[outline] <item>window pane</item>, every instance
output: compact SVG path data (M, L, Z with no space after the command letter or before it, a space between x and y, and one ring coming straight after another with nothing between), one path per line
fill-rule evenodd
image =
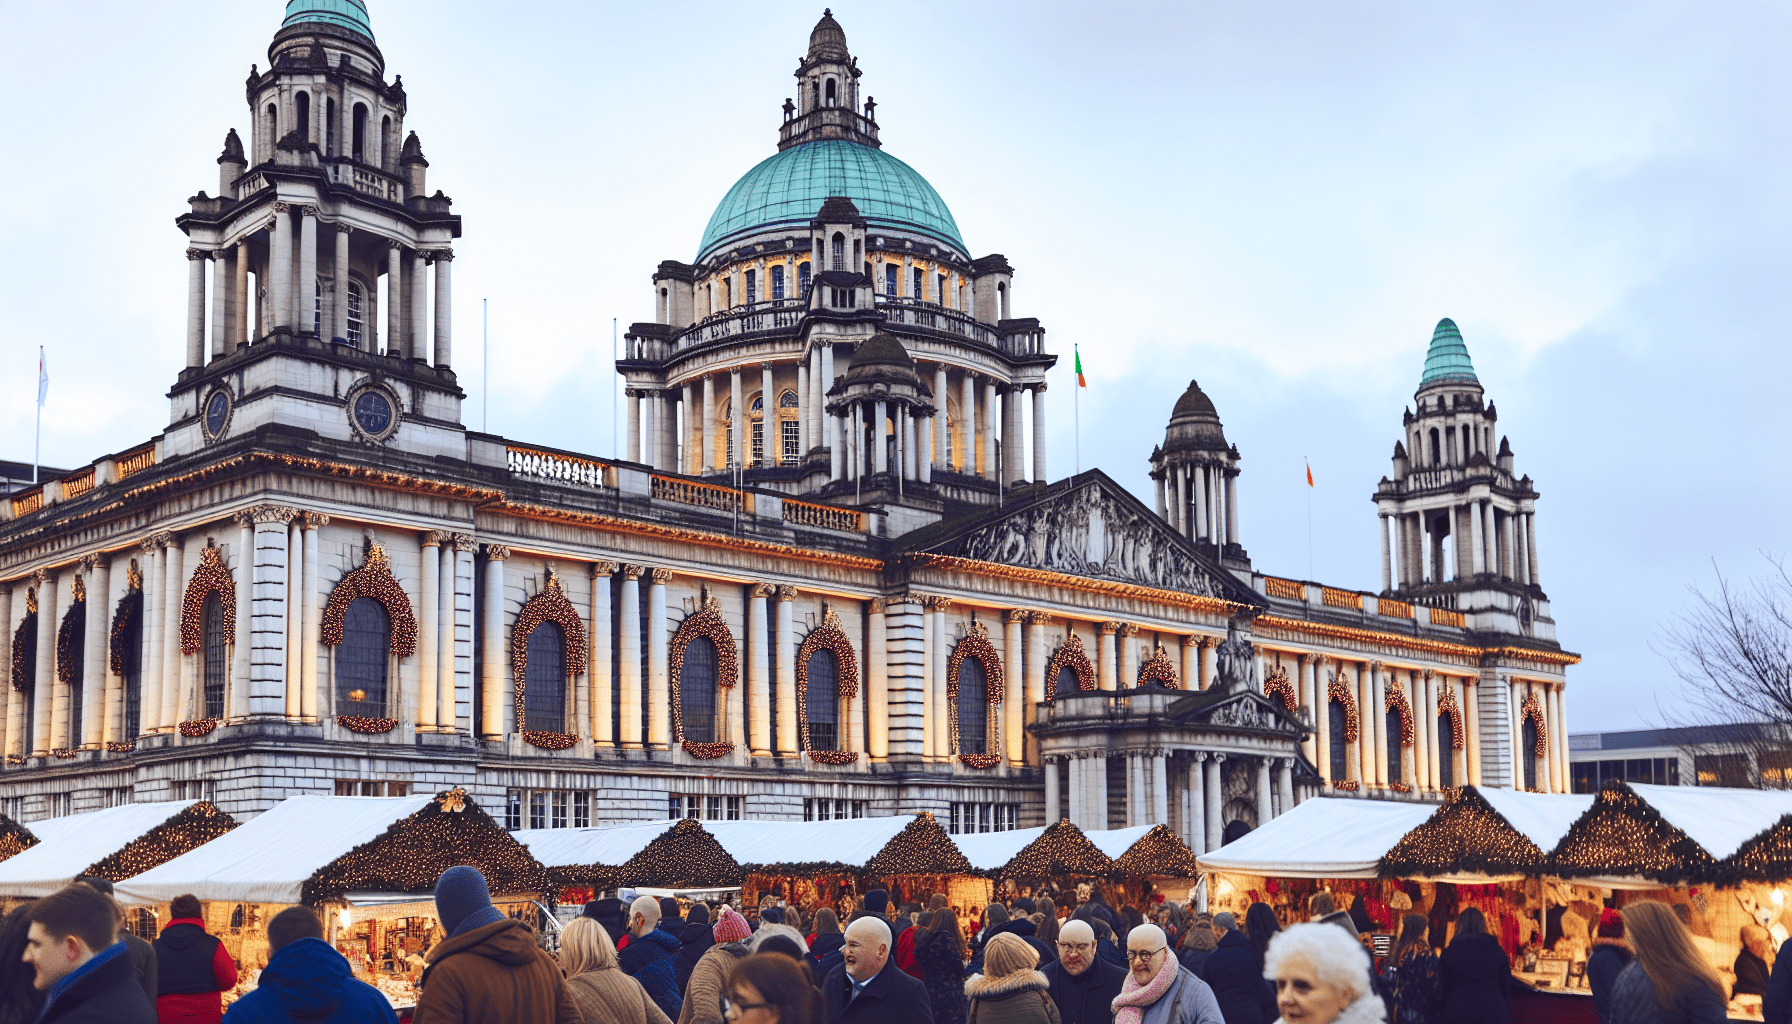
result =
M569 793L557 792L552 795L552 828L563 828L567 826L568 800Z
M1347 721L1347 712L1340 702L1333 700L1328 702L1328 726L1330 737L1330 778L1334 781L1346 780L1348 774L1346 741Z
M124 739L133 741L139 734L141 722L142 635L141 596L137 595L123 614L127 616L122 632L124 692Z
M699 637L687 643L679 676L679 695L685 740L696 743L711 743L716 741L716 720L718 655L714 643L707 638Z
M1074 694L1080 690L1079 681L1073 669L1068 666L1064 666L1059 669L1054 685L1054 696L1061 696L1067 694Z
M834 654L826 649L818 649L810 655L807 665L806 704L810 738L809 749L823 751L839 749L838 717L839 713L838 684L838 665Z
M557 623L546 621L537 626L528 636L525 699L525 723L523 727L526 731L558 733L564 732L566 673L564 632Z
M384 606L374 598L362 597L354 600L346 611L344 619L344 640L336 656L338 714L372 718L386 718L386 690L389 640L389 620Z
M1526 789L1537 789L1536 763L1537 759L1534 754L1537 740L1537 729L1534 721L1526 718L1521 733L1521 748L1517 755L1523 766L1523 784Z
M1440 784L1446 788L1454 786L1453 773L1454 767L1453 730L1449 716L1443 715L1438 718L1436 748L1439 754Z
M531 828L547 828L547 794L543 792L529 793L529 819Z
M986 671L977 657L966 657L960 665L957 696L957 705L959 754L982 754L987 752L988 696Z
M1403 760L1402 753L1403 747L1401 742L1402 730L1402 718L1399 708L1387 711L1385 718L1387 757L1387 774L1390 782L1404 782L1401 772Z
M73 604L64 617L62 628L75 639L71 649L72 674L75 681L69 688L68 715L70 747L80 747L82 734L83 691L86 615L87 601L80 601ZM217 597L214 591L211 596Z
M203 612L203 717L217 719L224 718L225 687L228 662L222 617L221 596L215 589L207 595Z
M590 793L581 791L573 794L573 827L581 828L590 826Z

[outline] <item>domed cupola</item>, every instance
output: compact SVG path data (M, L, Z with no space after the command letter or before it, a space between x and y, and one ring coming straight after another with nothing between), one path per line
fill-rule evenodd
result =
M906 465L905 476L914 479L927 463L924 458L918 467L914 461L917 437L916 424L934 416L933 392L920 376L915 363L900 340L891 334L878 332L856 347L844 373L828 391L827 413L841 421L842 434L849 439L836 478L858 479L887 473L893 461Z
M1216 407L1193 379L1172 410L1163 445L1151 454L1151 475L1156 482L1158 512L1182 534L1199 545L1209 545L1214 553L1227 561L1244 562L1247 556L1238 541L1239 527L1236 505L1236 482L1240 457L1237 449L1226 441Z
M1419 387L1420 392L1451 385L1469 387L1480 391L1480 384L1462 336L1455 322L1449 318L1443 318L1437 323L1427 354Z
M812 31L806 58L811 61L832 61L845 62L850 60L845 34L841 26L831 15L831 9L824 9L824 14Z

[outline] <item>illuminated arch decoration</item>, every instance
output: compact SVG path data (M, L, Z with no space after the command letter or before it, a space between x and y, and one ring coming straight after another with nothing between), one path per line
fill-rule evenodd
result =
M736 687L739 673L738 647L721 612L719 598L706 597L700 610L684 619L669 642L669 672L674 739L690 756L703 760L716 759L729 753L735 748L731 742L693 743L685 741L682 697L679 687L686 650L692 640L702 638L710 640L717 652L717 689Z
M562 629L566 640L565 664L566 676L570 679L586 671L589 644L586 631L576 610L563 593L557 573L550 566L542 589L522 607L513 628L511 639L515 721L524 740L532 745L549 750L569 749L578 741L577 734L526 731L521 728L525 720L526 677L528 640L533 631L544 622L552 621Z
M86 593L83 581L76 577L71 603L58 627L56 650L56 677L61 683L73 686L81 685L76 663L84 648L86 621Z
M1153 655L1141 665L1136 685L1142 687L1152 683L1167 689L1176 689L1179 685L1178 672L1161 644L1156 646Z
M1535 725L1537 736L1533 752L1535 756L1542 757L1548 754L1548 733L1542 708L1534 692L1529 692L1521 705L1521 722L1528 718Z
M1087 655L1086 650L1080 636L1073 631L1067 630L1066 640L1052 656L1046 667L1045 690L1046 700L1053 700L1056 696L1056 684L1062 669L1068 668L1075 674L1080 692L1096 689L1098 684L1095 670Z
M27 588L27 612L16 629L12 641L12 685L15 690L24 691L32 677L31 663L35 658L35 632L38 609L36 588Z
M183 598L180 625L180 652L184 655L198 654L204 646L203 611L206 599L214 590L219 594L222 628L226 643L234 643L236 616L235 584L218 548L208 543L201 553L200 565L193 571Z
M370 544L364 565L345 574L333 589L322 614L321 639L326 646L337 647L344 643L344 624L347 611L354 600L363 597L374 599L384 607L390 621L389 651L401 660L415 653L418 640L418 628L408 596L391 573L389 559L380 544Z
M959 735L957 706L960 669L966 657L975 657L984 668L988 703L992 708L1001 702L1004 688L1003 672L1000 656L989 640L986 627L980 622L973 622L968 632L955 645L947 663L947 694L950 711L950 749L959 749ZM992 767L1001 759L999 754L960 754L959 759L969 767Z
M1298 705L1298 696L1285 668L1278 664L1265 678L1263 686L1264 695L1279 702L1290 714L1297 714Z
M132 579L133 586L120 600L115 608L108 646L110 672L122 677L126 669L126 652L124 640L126 633L133 623L141 618L143 599L140 576Z
M846 764L857 760L857 751L812 751L810 741L810 728L807 714L808 660L817 649L826 649L835 656L837 667L837 694L842 703L855 698L858 692L858 668L854 649L843 629L839 615L831 610L824 613L822 624L810 632L798 649L796 657L796 704L801 748L811 754L812 759L831 764ZM954 663L952 679L957 677Z
M1401 718L1400 735L1400 746L1413 746L1415 729L1414 718L1411 707L1402 688L1396 685L1391 685L1386 688L1383 712L1398 710Z
M1449 717L1452 730L1452 750L1465 750L1465 737L1462 713L1453 689L1446 683L1438 700L1438 713Z
M1334 700L1344 707L1346 715L1345 738L1347 742L1357 742L1360 736L1358 710L1355 698L1348 684L1334 674L1328 686L1328 700Z

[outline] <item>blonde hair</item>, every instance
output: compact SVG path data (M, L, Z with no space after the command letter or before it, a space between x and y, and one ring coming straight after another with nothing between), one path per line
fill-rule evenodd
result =
M560 939L561 949L560 955L561 965L568 977L599 970L618 968L617 954L611 939L602 925L592 919L580 916L564 926Z
M1654 900L1643 900L1628 905L1621 910L1627 938L1634 949L1641 968L1652 982L1657 1003L1663 1010L1672 1010L1680 1004L1682 992L1698 984L1708 987L1722 999L1729 994L1715 971L1706 961L1693 942L1691 934L1668 905Z
M1025 940L1011 932L1001 932L991 937L984 949L984 967L986 977L1001 978L1015 973L1034 969L1038 965L1039 955Z
M836 914L832 909L822 908L816 912L813 923L815 933L822 934L841 933L841 928Z

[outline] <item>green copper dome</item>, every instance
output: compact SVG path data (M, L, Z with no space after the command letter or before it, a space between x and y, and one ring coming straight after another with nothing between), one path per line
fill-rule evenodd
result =
M751 169L728 191L713 214L703 235L697 262L702 262L714 251L739 238L774 228L806 226L816 215L824 200L834 195L850 198L869 225L916 232L949 244L962 253L968 252L948 207L927 181L909 165L877 148L850 141L829 139L805 143L777 153Z
M372 40L373 36L369 16L364 0L289 0L282 28L304 23L325 23L357 32Z
M1420 389L1436 385L1451 384L1479 384L1467 350L1456 324L1448 317L1438 322L1428 351L1420 384Z

